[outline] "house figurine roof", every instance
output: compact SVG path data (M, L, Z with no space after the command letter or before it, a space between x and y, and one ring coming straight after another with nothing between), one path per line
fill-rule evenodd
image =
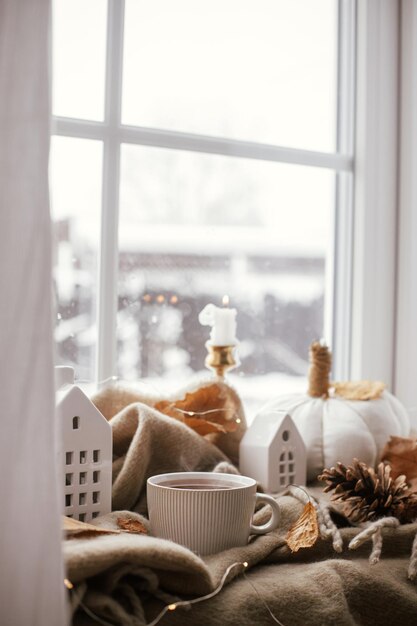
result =
M305 484L306 478L306 451L304 443L295 424L290 416L284 411L273 410L258 414L245 433L240 444L240 457L239 467L242 474L255 478L267 492L276 493L283 490L289 484Z
M70 409L69 415L73 417L77 414L77 410L84 412L84 419L86 415L89 422L86 426L94 425L95 432L99 429L111 435L112 431L109 423L102 414L91 401L81 388L74 384L74 368L65 366L60 366L55 368L56 399L57 415L60 412L65 419L65 412L66 408Z
M79 386L74 384L74 369L66 367L56 368L56 401L57 415L61 423L61 442L59 454L64 473L65 507L65 514L85 522L111 511L112 465L112 429L108 422Z

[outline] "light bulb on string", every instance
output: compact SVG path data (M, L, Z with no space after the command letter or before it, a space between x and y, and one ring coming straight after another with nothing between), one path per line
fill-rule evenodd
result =
M180 600L166 605L154 619L145 626L156 626L161 620L167 612L171 612L180 608L189 608L193 605L210 599L219 594L228 579L229 573L234 569L238 567L241 569L240 573L255 592L257 597L268 612L271 618L280 626L285 626L273 613L267 603L245 573L249 565L247 561L243 562L236 562L229 566L224 573L220 582L216 589L208 594L189 600ZM80 600L79 607L90 617L95 621L105 626L115 626L114 624L103 619L96 615ZM72 583L66 579L65 585L76 594L76 588L73 589ZM67 586L68 582L71 586Z

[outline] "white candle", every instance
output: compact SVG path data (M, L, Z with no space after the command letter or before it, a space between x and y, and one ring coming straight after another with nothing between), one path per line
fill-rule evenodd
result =
M207 325L212 327L209 341L212 346L223 346L234 345L237 343L236 334L236 317L237 313L236 309L224 308L218 307L212 304L208 304L199 314L199 320L202 325Z

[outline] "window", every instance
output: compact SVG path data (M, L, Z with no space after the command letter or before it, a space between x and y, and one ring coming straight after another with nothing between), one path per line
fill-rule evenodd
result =
M95 340L96 326L95 321L97 293L97 274L100 220L102 165L102 142L82 138L54 136L51 143L50 175L51 181L51 202L53 206L55 254L54 260L55 286L57 319L55 335L60 363L71 364L75 366L78 378L89 380L94 379Z
M240 368L231 376L250 408L254 409L274 392L304 389L309 342L324 335L330 341L340 318L349 329L347 306L350 285L353 134L354 0L200 0L93 0L86 11L82 0L54 0L54 133L51 158L51 186L55 233L55 287L58 305L56 333L60 362L75 365L78 380L103 380L114 375L126 380L149 379L159 387L182 384L193 372L204 369L206 330L199 325L198 313L209 301L219 305L226 293L238 313ZM333 344L337 362L342 363L346 345ZM74 35L83 51L72 56Z

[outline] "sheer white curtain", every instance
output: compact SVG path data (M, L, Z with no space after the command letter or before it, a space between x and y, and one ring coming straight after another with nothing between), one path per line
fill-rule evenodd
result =
M55 449L51 289L51 251L48 189L49 111L49 70L50 0L0 0L0 605L0 623L9 626L59 626L65 623L65 594L60 546L60 524Z

